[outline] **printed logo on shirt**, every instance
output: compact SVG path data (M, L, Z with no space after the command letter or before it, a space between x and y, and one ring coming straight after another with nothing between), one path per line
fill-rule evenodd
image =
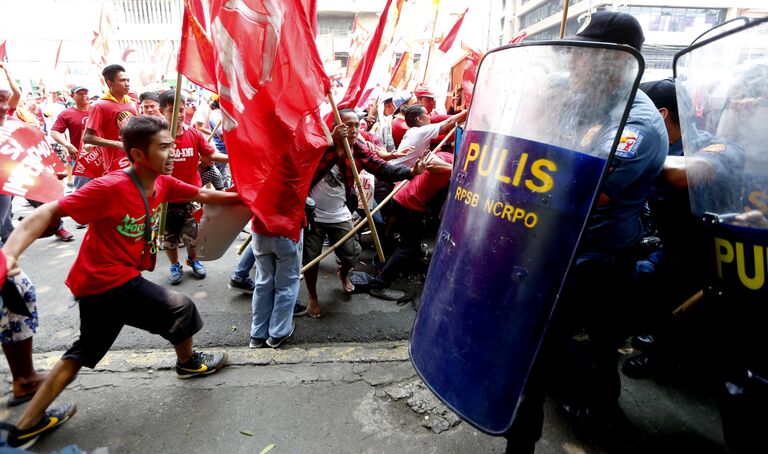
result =
M631 126L626 126L623 131L616 151L615 155L622 158L633 158L637 156L637 151L642 140L643 136L638 128Z
M127 214L126 214L122 221L122 223L117 226L117 231L121 234L133 238L139 238L143 237L145 228L145 215L138 218L134 218ZM160 207L158 207L152 210L150 224L154 227L158 220Z
M188 148L174 149L171 153L171 157L174 162L184 160L188 157L194 157L194 148L190 147Z
M118 129L122 129L122 128L133 115L131 112L127 111L123 111L118 114L117 119L117 123Z
M725 144L721 143L716 143L706 146L700 150L704 152L721 153L727 150L727 146Z

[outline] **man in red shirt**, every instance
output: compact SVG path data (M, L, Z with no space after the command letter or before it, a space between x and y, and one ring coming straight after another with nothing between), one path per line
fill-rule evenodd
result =
M129 160L123 150L120 140L120 129L133 116L138 115L135 104L128 95L130 88L130 82L124 68L119 65L109 65L101 72L108 87L108 89L104 96L92 106L89 112L83 142L100 147L102 154L106 173L129 166Z
M70 216L77 222L93 225L86 234L81 248L65 282L79 302L80 322L80 336L56 364L9 435L8 441L11 446L26 448L32 445L40 435L46 433L65 422L75 413L75 406L69 402L45 410L74 378L82 366L94 368L108 351L125 324L164 336L173 345L177 356L176 371L180 379L214 373L226 364L227 353L210 354L192 351L192 336L202 328L202 321L194 303L187 297L145 280L141 275L141 269L152 269L156 247L153 231L151 242L145 239L145 226L155 224L159 218L160 204L167 201L191 200L213 204L237 203L240 197L235 193L208 190L184 183L172 177L174 141L169 135L167 123L159 117L140 116L129 120L122 130L124 148L131 163L130 169L113 172L98 179L58 201L48 203L37 209L19 225L3 247L10 276L16 273L18 258L46 227L62 216ZM151 221L146 220L147 212L151 213Z
M447 188L450 181L453 159L453 154L445 152L438 152L423 162L428 169L410 181L394 196L392 209L393 227L394 232L399 234L399 239L397 247L379 274L377 280L387 285L394 281L404 266L420 252L422 239L424 232L424 220L429 208L429 203L440 193Z
M83 147L82 139L87 120L90 107L90 103L88 95L88 88L81 86L77 86L72 89L72 95L75 102L75 106L70 107L61 112L52 126L50 134L54 141L65 147L72 161L76 161ZM75 181L75 188L81 187L91 179L87 177L76 176ZM69 133L69 139L68 141L65 132Z
M177 285L181 282L183 275L183 270L178 257L178 247L185 245L187 250L188 257L186 263L191 268L194 275L199 278L204 278L206 274L205 267L197 260L195 251L198 228L197 220L191 215L198 208L191 203L169 203L167 208L166 225L163 247L171 263L168 282L173 285ZM200 132L181 123L185 106L185 99L182 95L179 104L179 114L177 118L177 133L175 141L176 147L172 155L172 160L174 164L173 177L197 187L202 187L202 181L198 168L200 160L228 163L228 155L217 152L207 141ZM159 98L159 105L161 113L169 124L172 120L175 91L169 90L161 94Z

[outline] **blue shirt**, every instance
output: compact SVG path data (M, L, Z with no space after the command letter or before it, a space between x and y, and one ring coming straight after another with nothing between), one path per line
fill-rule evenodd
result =
M654 181L660 173L669 149L668 135L662 118L655 106L645 93L638 91L632 104L620 142L613 158L609 163L609 172L600 191L610 198L609 202L595 209L588 221L587 229L580 244L580 252L604 251L619 250L637 245L642 240L643 230L641 214L651 191ZM610 147L615 137L616 128L608 128L596 146Z

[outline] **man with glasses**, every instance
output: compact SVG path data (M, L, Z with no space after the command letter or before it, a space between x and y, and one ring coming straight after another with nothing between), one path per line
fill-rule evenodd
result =
M407 109L405 115L405 121L409 128L399 145L398 151L404 151L410 147L414 147L406 156L390 161L394 164L398 164L408 166L412 166L429 148L431 140L441 135L448 133L455 125L466 117L468 111L464 111L458 114L451 116L439 123L431 123L430 115L426 108L420 104L415 104Z

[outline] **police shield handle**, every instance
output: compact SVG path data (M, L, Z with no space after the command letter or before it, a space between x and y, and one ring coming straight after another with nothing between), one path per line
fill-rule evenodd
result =
M374 222L373 222L371 213L366 200L365 200L363 196L362 205L369 223L374 245L379 259L382 263L387 262L383 252ZM347 140L343 140L343 142L349 163L359 194L364 195L365 193L355 162L350 146ZM328 98L333 110L335 120L338 125L342 125L341 117L335 102L331 93L328 93Z
M344 236L333 245L328 248L321 254L301 269L301 273L314 266L335 250L368 223L368 218L361 218L354 226L351 231ZM370 214L373 215L380 211L407 183L408 179L403 181L399 182L389 195L378 204ZM456 130L455 126L442 140L434 149L435 150L439 150L450 138ZM433 150L425 155L426 156L433 154Z

